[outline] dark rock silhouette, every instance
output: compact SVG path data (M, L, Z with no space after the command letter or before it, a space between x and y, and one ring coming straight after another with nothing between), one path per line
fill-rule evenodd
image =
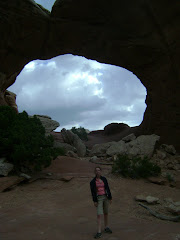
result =
M6 0L0 2L1 22L0 29L1 33L0 46L0 104L5 106L6 102L4 96L7 88L15 82L17 76L28 62L35 59L48 59L60 55L68 53L84 56L90 59L94 59L100 62L112 64L123 67L133 72L141 81L147 90L146 102L147 106L143 120L138 131L142 134L150 134L154 133L160 136L162 141L175 146L178 151L180 150L180 114L179 110L180 98L180 70L179 66L180 62L180 33L179 29L180 21L180 7L179 0L169 1L115 0L111 1L107 0L102 1L98 0L87 0L65 1L57 0L52 9L51 14L33 1L29 0L19 1Z

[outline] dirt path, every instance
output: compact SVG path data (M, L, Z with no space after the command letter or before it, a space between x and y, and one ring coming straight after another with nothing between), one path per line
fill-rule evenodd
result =
M0 240L57 240L86 240L93 239L93 235L96 231L96 210L93 204L89 187L89 183L93 175L93 171L95 164L76 159L65 157L61 157L52 162L54 163L44 172L50 172L54 175L58 174L75 176L72 180L68 182L47 179L34 181L30 184L21 185L8 192L0 193ZM142 208L134 201L134 197L138 194L150 195L158 197L161 199L170 197L175 201L180 201L180 191L176 189L165 186L160 186L141 180L132 180L117 178L111 175L110 168L106 166L104 169L105 176L107 176L113 197L113 202L110 208L110 225L114 233L110 235L104 233L101 239L110 240L174 240L180 239L180 223L175 223L156 219Z

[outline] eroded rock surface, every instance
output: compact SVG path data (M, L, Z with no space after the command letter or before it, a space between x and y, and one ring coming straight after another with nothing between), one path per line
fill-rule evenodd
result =
M77 136L79 135L74 134L72 131L64 129L62 129L61 132L61 134L65 143L69 144L76 148L78 156L83 157L86 155L86 147L82 140Z
M56 121L51 119L51 117L44 115L35 115L41 122L45 129L45 131L46 135L50 135L50 133L58 127L61 125Z

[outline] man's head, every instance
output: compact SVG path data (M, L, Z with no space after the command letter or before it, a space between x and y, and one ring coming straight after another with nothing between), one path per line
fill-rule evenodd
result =
M97 177L101 176L101 171L102 171L101 167L97 166L97 168L96 166L94 171L96 176L99 176Z

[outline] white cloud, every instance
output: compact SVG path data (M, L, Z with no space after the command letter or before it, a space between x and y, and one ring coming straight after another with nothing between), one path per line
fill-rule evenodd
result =
M14 84L9 89L17 94L17 103L20 112L26 110L30 115L37 114L41 114L48 115L59 122L62 127L59 128L77 126L82 126L91 130L102 129L106 125L112 122L124 122L131 126L140 125L146 105L145 102L146 90L137 77L130 72L122 68L96 62L97 61L88 60L83 57L75 56L69 54L57 57L50 60L43 61L39 60L33 61L26 65Z

